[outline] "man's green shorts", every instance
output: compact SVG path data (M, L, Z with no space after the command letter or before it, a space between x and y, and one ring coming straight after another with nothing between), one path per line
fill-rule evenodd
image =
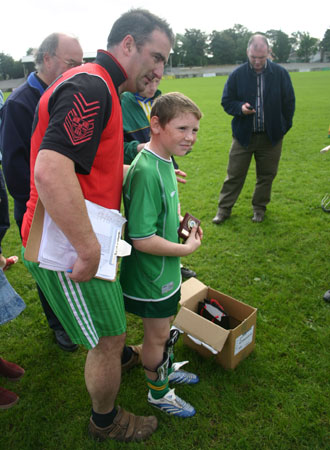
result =
M94 278L87 282L77 283L71 280L68 273L48 270L40 268L38 263L30 262L24 259L24 247L22 250L22 258L24 263L40 287L53 311L59 320L69 336L74 343L84 345L87 349L91 349L95 347L101 337L120 335L126 331L126 319L122 291L119 281L112 282Z

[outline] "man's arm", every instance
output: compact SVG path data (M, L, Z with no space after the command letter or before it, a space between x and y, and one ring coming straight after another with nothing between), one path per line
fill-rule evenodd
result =
M284 71L283 79L282 98L282 113L286 120L287 124L287 132L292 126L292 121L295 109L295 96L294 91L289 73L286 71Z
M75 173L74 162L66 156L51 150L41 150L38 154L35 167L35 181L37 190L41 201L50 216L64 233L77 252L78 257L72 269L72 273L70 277L73 281L80 282L87 281L93 277L96 273L98 268L100 257L100 245L92 228L87 212L84 199L79 182Z
M243 116L242 107L246 102L238 99L237 88L238 88L237 84L238 82L237 77L237 73L230 75L224 87L221 103L226 113L233 116Z

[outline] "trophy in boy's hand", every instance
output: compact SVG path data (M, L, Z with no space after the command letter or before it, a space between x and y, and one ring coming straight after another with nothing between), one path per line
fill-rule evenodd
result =
M188 213L186 213L181 223L178 231L179 237L185 240L188 238L191 231L194 226L197 226L197 230L201 222L200 221L200 220Z

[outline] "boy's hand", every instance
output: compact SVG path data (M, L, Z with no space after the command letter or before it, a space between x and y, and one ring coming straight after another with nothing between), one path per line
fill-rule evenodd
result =
M201 227L202 226L199 226L197 232L199 234L201 241L203 238L203 231Z
M198 249L198 248L201 244L201 237L200 232L195 225L191 230L191 231L184 245L188 246L190 251L189 252L188 254L192 253L196 250Z
M178 182L185 184L186 182L186 180L184 179L186 177L186 173L178 169L175 169L175 171L176 177ZM183 177L184 177L184 178L180 178Z

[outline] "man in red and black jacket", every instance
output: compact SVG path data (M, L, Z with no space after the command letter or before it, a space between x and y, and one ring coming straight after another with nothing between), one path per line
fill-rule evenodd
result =
M107 208L119 210L123 177L123 133L119 94L126 90L134 92L139 91L156 77L161 78L174 38L173 33L165 21L144 10L136 9L124 14L114 23L108 39L107 51L98 51L96 62L70 70L57 79L40 100L34 123L31 147L31 193L22 225L23 247L26 246L37 201L39 198L48 213L76 250L77 258L71 273L42 269L35 263L24 260L25 264L41 286L47 298L73 342L84 345L88 350L85 369L85 380L92 402L92 415L89 426L89 432L94 438L103 440L108 438L124 441L142 440L150 436L157 427L156 417L137 417L114 405L120 384L121 356L125 340L126 322L121 288L118 281L111 282L94 278L100 261L100 245L90 223L84 200L89 200Z

